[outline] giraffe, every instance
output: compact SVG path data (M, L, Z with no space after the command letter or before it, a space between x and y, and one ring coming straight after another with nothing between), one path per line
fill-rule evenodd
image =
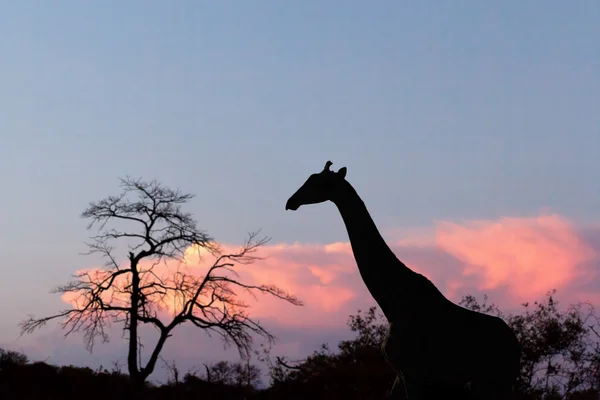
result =
M469 385L472 398L484 400L502 400L510 398L520 367L521 347L512 329L500 318L466 309L451 302L424 276L411 270L396 257L383 238L358 193L346 179L347 168L343 167L336 172L329 170L332 164L329 160L322 171L311 175L306 181L287 201L285 209L296 211L300 206L331 201L338 208L347 231L355 260L364 283L388 320L389 328L382 346L383 355L394 370L397 376L387 398L418 400L424 399L429 385L453 387Z

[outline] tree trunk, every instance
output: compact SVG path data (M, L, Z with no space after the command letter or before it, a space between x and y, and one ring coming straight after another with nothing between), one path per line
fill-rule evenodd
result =
M137 261L132 253L130 253L130 266L132 274L131 291L131 301L129 315L129 337L128 360L128 368L131 394L133 399L141 398L140 394L144 384L145 378L140 371L137 363L138 355L138 317L139 295L139 287L140 281L139 274L137 270Z
M139 373L134 377L130 376L129 382L129 386L127 392L127 398L131 400L141 400L143 399L145 379Z

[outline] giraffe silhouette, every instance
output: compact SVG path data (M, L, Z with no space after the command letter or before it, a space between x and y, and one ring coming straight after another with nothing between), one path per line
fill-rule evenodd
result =
M382 346L383 354L398 376L388 394L388 398L416 400L426 398L429 387L470 387L471 398L485 400L509 399L520 368L521 347L512 329L500 318L469 310L451 302L424 276L411 270L395 256L379 232L364 203L356 191L345 178L347 171L346 166L336 172L329 170L332 163L328 160L323 171L311 175L306 181L287 201L285 210L297 210L300 206L331 201L337 206L347 230L352 250L362 279L389 322L389 328Z

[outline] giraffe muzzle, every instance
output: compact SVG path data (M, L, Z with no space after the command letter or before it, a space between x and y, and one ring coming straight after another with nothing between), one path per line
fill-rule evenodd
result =
M285 210L290 210L295 211L299 208L299 204L298 204L294 202L293 201L291 197L286 203Z

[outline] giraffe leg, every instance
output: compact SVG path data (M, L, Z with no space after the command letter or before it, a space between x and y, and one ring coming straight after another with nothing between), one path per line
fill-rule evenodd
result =
M471 385L471 394L473 399L478 400L507 400L512 398L512 383L508 382L494 382L478 381L474 381Z
M418 371L414 371L411 369L404 368L403 377L405 392L408 400L425 400L427 397L427 382L423 377L419 375Z
M426 399L425 395L426 393L425 389L426 387L425 383L421 380L408 380L400 373L395 379L390 390L389 390L385 399L394 400L407 400Z
M392 400L406 400L406 391L404 387L404 383L402 378L400 376L396 375L396 377L392 385L392 387L388 392L386 398Z
M412 344L403 342L407 339L399 337L398 330L393 329L393 323L390 323L387 334L382 345L382 351L386 359L395 371L397 376L387 398L402 400L419 400L424 399L426 384L425 377L419 374L418 363L419 356L413 351L407 351Z

